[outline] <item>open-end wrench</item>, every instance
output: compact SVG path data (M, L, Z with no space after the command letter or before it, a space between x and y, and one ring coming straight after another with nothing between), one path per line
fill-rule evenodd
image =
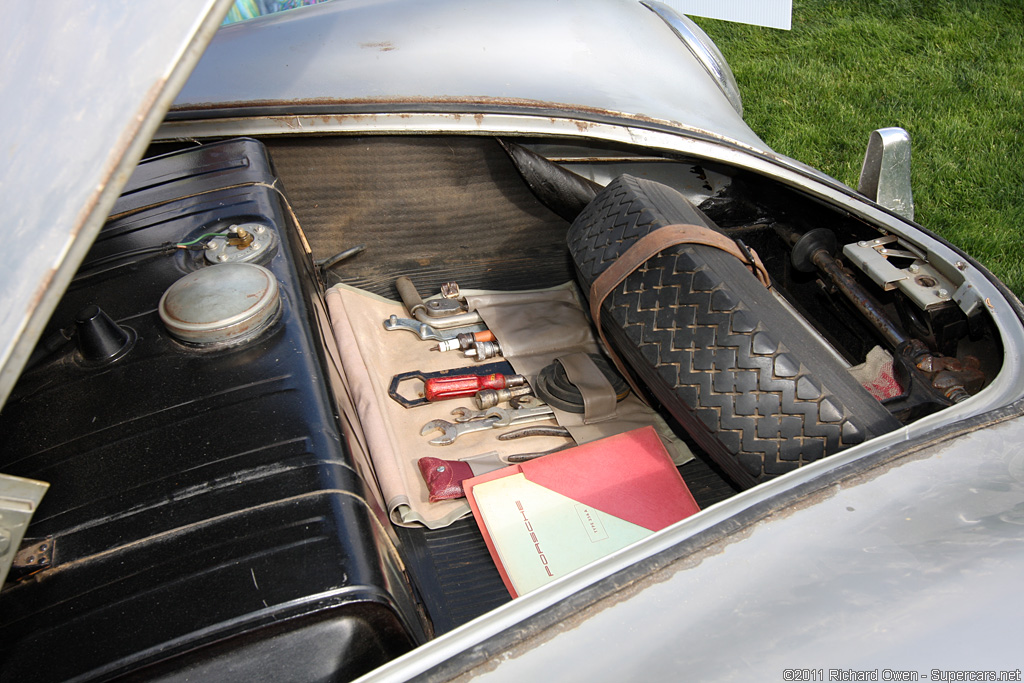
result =
M455 422L460 423L495 415L492 411L487 409L496 407L492 405L480 410L474 410L464 407L458 407L451 411L451 414L454 418ZM548 410L543 414L552 414L550 408L535 397L531 396L521 396L517 405L507 411L509 413L514 416L523 415L528 415L523 410L543 408ZM508 422L499 422L497 426L507 426ZM504 414L499 417L506 417Z
M426 435L432 431L441 430L443 434L430 440L429 444L442 446L451 445L459 436L468 433L493 429L497 424L498 417L459 423L453 423L440 419L432 420L424 425L421 430L421 435Z
M508 409L500 407L495 407L485 411L485 419L497 418L496 426L504 427L554 419L554 411L548 404L535 407L524 407L516 409Z
M464 407L459 407L452 410L451 413L456 423L464 423L473 420L487 417L487 410L475 410Z
M417 334L421 340L429 340L444 341L455 339L460 333L485 331L485 327L482 323L465 325L455 328L441 330L421 321L407 318L401 318L396 315L391 315L383 324L386 330L390 331L399 330L407 330Z

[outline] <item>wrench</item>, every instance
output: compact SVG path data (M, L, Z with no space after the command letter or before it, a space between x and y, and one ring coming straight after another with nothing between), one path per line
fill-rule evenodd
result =
M474 410L463 407L458 407L450 412L454 416L455 422L460 423L468 422L475 419L485 418L494 414L491 410ZM517 407L507 410L512 416L523 415L527 414L519 411L530 409L544 408L548 410L545 414L552 414L547 405L539 401L536 397L530 396L524 396L519 399ZM499 422L497 426L507 426L508 422ZM506 418L505 414L498 417Z
M439 430L444 433L428 442L433 445L444 446L452 444L460 436L467 433L492 429L497 425L498 417L459 423L453 423L440 419L432 420L424 425L421 431L421 435L426 435L432 431Z
M387 331L402 330L407 330L417 334L421 340L429 340L444 341L455 339L460 332L478 332L486 329L482 323L455 328L440 330L427 324L414 319L400 318L396 315L391 315L389 319L384 321L384 326Z
M470 421L487 417L488 410L474 410L464 407L458 407L451 411L451 415L453 416L456 423L465 423Z
M495 425L503 427L553 419L554 419L554 411L550 406L542 405L531 408L508 409L499 407L490 408L485 414L485 419L497 418Z

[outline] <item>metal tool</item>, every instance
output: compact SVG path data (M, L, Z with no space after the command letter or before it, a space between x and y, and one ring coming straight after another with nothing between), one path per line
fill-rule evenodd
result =
M527 407L515 409L510 409L499 407L495 407L488 409L485 414L485 418L495 417L499 418L495 426L507 426L532 422L554 419L554 411L550 406L544 405L533 407Z
M401 373L393 376L388 389L388 395L406 409L429 404L425 395L425 383L432 378L450 377L475 373L513 375L513 368L506 362L500 361L492 363L470 367L464 367L432 372L425 372L417 370ZM400 391L402 383L418 379L423 384L414 396L410 397ZM407 394L409 390L407 386L405 390Z
M443 446L450 445L463 434L481 431L489 430L495 427L499 418L494 417L460 423L452 423L442 419L431 420L423 426L420 433L425 436L431 432L441 430L443 434L430 440L429 444Z
M475 342L496 341L493 333L487 330L481 332L469 333L462 333L453 338L441 342L429 350L444 352L455 350L467 350L473 347Z
M453 409L451 413L454 417L456 422L465 422L475 419L481 419L498 414L505 418L509 416L526 416L536 414L553 415L551 408L532 396L525 396L520 399L520 403L508 409L491 407L486 409L477 410L461 407ZM498 426L506 426L510 423L510 419L504 419Z
M453 418L456 423L462 423L473 420L486 418L487 414L487 410L475 410L464 407L457 407L450 412Z
M514 430L498 435L498 440L506 441L534 436L548 436L571 437L569 430L566 427L546 425L535 425Z
M468 416L466 420L453 423L440 419L431 420L421 428L421 435L425 435L435 430L439 430L443 432L442 436L433 438L430 443L436 445L450 445L462 434L521 424L553 419L553 411L549 406L543 405L516 409L492 408L485 412L482 419L473 419L476 415L470 415L469 411L457 409L452 413Z
M341 262L365 250L365 245L361 244L348 249L346 249L328 258L317 261L315 265L323 271L326 271Z
M460 288L457 282L451 281L442 283L440 290L441 296L448 299L456 299L462 301L466 299L461 295Z
M476 405L481 411L498 405L503 402L511 401L518 397L523 397L532 394L532 388L528 386L520 386L520 387L497 389L485 389L476 393L474 397L474 401Z
M496 390L523 386L526 382L526 378L522 375L505 375L498 372L488 374L470 374L432 378L425 381L425 391L424 395L427 401L435 401L472 396L484 389Z
M457 338L459 334L480 332L486 329L482 322L472 324L468 323L460 327L449 329L439 329L429 324L416 320L405 318L401 318L396 315L392 315L383 323L385 329L389 331L400 330L407 330L417 334L422 341L430 340L445 341Z
M527 453L513 454L506 457L506 460L511 464L525 462L573 447L576 443L569 443L541 452Z
M404 276L396 279L396 287L403 302L411 315L418 320L437 328L447 329L481 323L482 319L477 312L464 312L465 308L459 300L447 298L433 299L425 303L415 286L409 278Z
M498 341L475 341L472 346L464 351L465 357L471 357L478 361L481 361L501 355L501 349Z

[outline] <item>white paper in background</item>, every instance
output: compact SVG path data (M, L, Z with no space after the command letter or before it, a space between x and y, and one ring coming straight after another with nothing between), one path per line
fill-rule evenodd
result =
M680 13L788 30L791 28L792 0L659 0Z

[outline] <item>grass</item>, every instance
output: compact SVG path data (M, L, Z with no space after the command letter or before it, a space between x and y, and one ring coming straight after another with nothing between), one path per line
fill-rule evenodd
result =
M910 131L916 220L978 259L1020 297L1024 294L1024 94L1024 4L1019 0L794 0L792 32L703 19L696 20L721 48L740 83L747 123L775 150L809 164L856 188L868 134L879 127L900 126Z

